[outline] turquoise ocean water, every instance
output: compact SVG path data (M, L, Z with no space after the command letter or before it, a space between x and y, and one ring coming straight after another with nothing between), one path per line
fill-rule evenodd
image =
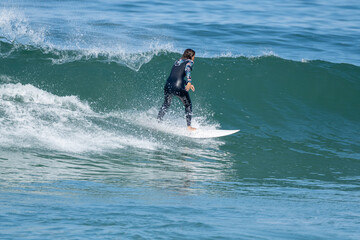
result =
M0 239L343 239L360 239L360 3L356 1L267 1L135 1L89 0L45 1L5 0L0 2ZM183 130L186 126L183 105L176 98L161 125L154 119L163 100L163 86L174 61L179 58L185 48L195 48L196 56L192 76L196 91L190 94L193 102L194 126L212 129L242 129L238 134L216 139L190 139L151 128Z

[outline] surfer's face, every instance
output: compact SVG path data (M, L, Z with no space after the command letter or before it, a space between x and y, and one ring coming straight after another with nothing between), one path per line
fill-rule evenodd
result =
M193 62L195 58L195 54L192 58L192 60Z

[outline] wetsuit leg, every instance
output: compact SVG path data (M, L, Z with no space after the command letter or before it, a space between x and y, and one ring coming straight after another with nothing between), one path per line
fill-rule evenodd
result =
M176 96L178 96L184 105L185 107L185 111L187 126L191 126L192 110L192 105L190 97L188 92L187 91L182 89L183 90L179 90L181 91L176 92Z
M172 96L172 94L168 88L166 86L164 89L164 102L162 106L159 111L157 119L159 120L163 120L162 119L165 114L167 110L170 106L173 94Z

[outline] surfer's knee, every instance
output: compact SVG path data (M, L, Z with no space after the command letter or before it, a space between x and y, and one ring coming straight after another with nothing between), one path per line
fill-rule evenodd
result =
M192 110L192 104L189 94L188 95L187 91L185 95L181 97L181 101L183 102L185 109L189 109Z
M192 114L192 105L191 101L184 101L185 110L186 114Z

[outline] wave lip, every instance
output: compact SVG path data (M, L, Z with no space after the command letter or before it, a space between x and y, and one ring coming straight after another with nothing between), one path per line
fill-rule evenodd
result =
M0 56L4 59L22 56L26 58L30 56L34 56L35 60L50 60L52 65L60 65L74 62L85 61L94 61L104 63L116 63L127 67L134 71L139 71L143 65L148 63L156 56L170 54L176 52L171 44L161 44L157 42L151 43L150 46L142 50L130 50L123 47L119 44L110 48L108 47L94 47L90 46L86 48L75 49L69 48L64 48L60 46L56 46L51 44L45 45L35 45L28 44L28 45L17 42L5 42L0 39Z
M174 50L172 45L168 43L166 44L160 44L157 42L152 42L148 48L141 50L136 51L127 49L119 44L115 45L110 48L106 46L102 47L92 47L90 46L87 48L75 50L61 49L57 49L53 48L50 52L47 50L48 52L54 54L50 58L53 64L62 64L66 63L79 61L83 60L87 61L90 60L94 60L102 62L113 62L122 65L126 66L131 69L135 71L139 71L141 67L145 64L149 63L153 58L155 56L162 54L170 53Z

